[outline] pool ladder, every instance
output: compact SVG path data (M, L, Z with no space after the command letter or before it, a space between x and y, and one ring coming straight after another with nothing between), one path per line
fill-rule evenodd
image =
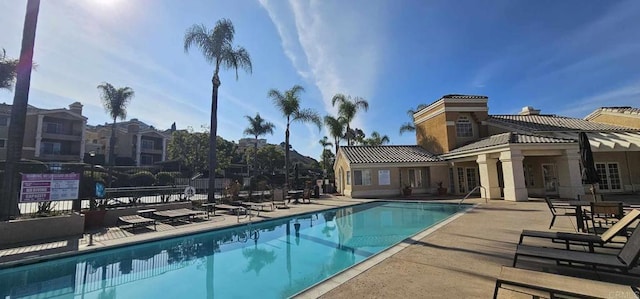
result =
M485 194L486 194L486 190L483 186L479 185L478 185L469 192L464 198L460 200L459 205L461 205L465 199L466 199L477 190L480 189L485 190ZM485 203L489 202L488 201L487 197L486 199L485 197Z

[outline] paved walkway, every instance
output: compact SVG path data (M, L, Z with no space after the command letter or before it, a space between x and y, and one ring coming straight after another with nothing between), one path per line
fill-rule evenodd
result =
M514 202L495 200L485 204L483 200L475 199L468 202L480 203L476 208L403 249L397 253L324 294L322 298L488 298L492 296L496 279L503 265L511 265L520 234L523 229L547 230L551 216L544 201ZM552 264L518 262L519 267L555 272L570 275L586 276L590 273L559 268ZM575 232L575 219L571 217L558 217L553 229ZM600 274L596 277L587 277L592 279L640 285L640 280L627 279ZM309 294L300 297L318 297ZM338 276L333 280L341 280ZM550 246L547 241L544 246Z

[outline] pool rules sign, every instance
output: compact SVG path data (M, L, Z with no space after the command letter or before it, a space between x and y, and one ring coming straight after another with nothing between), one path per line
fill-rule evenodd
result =
M68 200L77 199L78 195L80 175L77 173L69 173L65 174L22 174L21 190L20 195L20 202L34 202L47 201Z

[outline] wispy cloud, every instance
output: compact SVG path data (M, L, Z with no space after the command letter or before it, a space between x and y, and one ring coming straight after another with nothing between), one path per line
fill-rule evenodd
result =
M301 76L317 87L321 94L325 110L330 114L337 114L337 109L331 105L331 98L337 93L343 93L368 99L374 94L379 72L378 65L381 55L380 51L383 47L379 27L385 20L371 17L379 7L374 6L368 8L350 9L346 7L336 7L336 3L323 1L302 2L293 0L288 2L260 0L260 3L268 13L281 38L283 50ZM366 128L362 115L354 121L353 127ZM353 4L340 2L340 6L348 6Z
M565 115L577 117L583 117L597 108L611 106L613 102L617 106L637 106L637 99L640 98L640 79L630 82L629 83L614 89L605 92L580 99L572 103L571 105L572 106L558 112L561 115Z

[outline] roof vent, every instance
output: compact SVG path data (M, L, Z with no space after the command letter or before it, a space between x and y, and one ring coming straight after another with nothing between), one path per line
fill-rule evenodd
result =
M540 115L540 111L539 109L535 109L531 106L524 106L519 114L520 115Z

